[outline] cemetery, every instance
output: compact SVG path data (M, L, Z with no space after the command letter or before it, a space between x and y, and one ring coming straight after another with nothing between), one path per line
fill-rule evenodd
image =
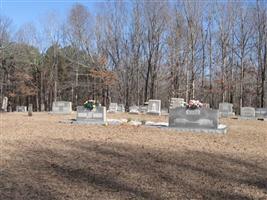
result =
M204 195L205 198L212 198L215 191L224 192L223 196L231 199L235 197L231 192L233 187L241 189L246 186L246 193L259 199L265 197L265 191L264 187L266 175L266 151L267 123L255 120L234 120L230 118L223 118L219 120L229 128L226 134L203 132L195 132L190 129L185 130L160 128L155 125L164 123L184 127L186 123L184 115L176 116L177 109L182 109L183 114L186 108L177 108L170 112L170 118L164 116L140 114L134 115L127 113L107 113L106 120L115 119L121 122L116 125L106 125L102 123L105 117L98 115L96 111L90 112L82 106L77 108L77 112L66 115L49 115L43 112L33 112L30 122L23 112L1 113L1 149L2 155L0 164L2 172L0 183L5 185L1 190L7 192L12 196L23 195L27 198L46 198L59 197L55 190L69 196L70 199L88 198L115 199L122 199L134 195L138 199L143 199L160 196L164 199L165 195L180 195L187 196L187 191L192 187L197 188L193 196ZM205 120L189 124L194 127L203 126L207 129L216 128L218 112L212 113L199 111ZM191 118L185 117L189 121L196 117L193 121L198 121L194 110L188 113ZM77 119L77 123L59 123L59 121ZM84 122L93 117L97 118L91 123ZM206 180L201 186L197 183L202 180ZM180 120L173 121L173 116ZM145 121L146 125L142 125L141 121ZM168 187L158 187L162 184ZM193 180L188 184L187 179ZM61 189L67 187L67 191ZM82 190L86 187L86 193ZM133 188L139 188L136 192ZM121 119L132 119L125 121ZM18 183L23 180L23 184ZM116 188L116 192L112 192Z
M0 12L0 200L267 200L267 7L266 0L248 1L202 1L170 0L150 1L146 0L136 1L64 1L33 1L1 0Z

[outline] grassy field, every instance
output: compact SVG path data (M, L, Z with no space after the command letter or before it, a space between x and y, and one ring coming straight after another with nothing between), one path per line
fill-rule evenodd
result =
M142 126L133 126L125 124L104 126L90 125L77 125L58 123L62 120L75 118L75 115L50 115L46 113L33 113L33 117L28 117L26 113L0 113L0 147L1 153L0 170L0 200L42 199L64 199L83 200L92 199L102 200L109 199L215 199L267 199L267 121L240 121L232 119L226 119L221 122L229 126L229 132L224 135L177 132ZM119 114L108 114L108 118L141 119L156 121L168 121L166 116L154 116Z

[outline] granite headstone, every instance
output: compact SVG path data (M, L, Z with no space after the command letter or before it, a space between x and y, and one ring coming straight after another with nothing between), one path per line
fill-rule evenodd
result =
M108 112L115 113L118 111L118 104L116 103L110 103Z
M161 100L149 100L148 108L147 113L148 114L156 115L160 115L161 113Z
M27 107L25 106L16 106L16 112L27 112Z
M99 106L90 111L91 110L89 110L82 106L78 106L77 109L77 115L76 120L75 122L79 124L79 123L86 124L105 124L107 120L106 119L106 107Z
M230 117L235 115L233 111L233 104L225 102L221 103L219 105L219 116L222 117Z
M4 97L3 99L2 106L2 110L6 112L7 112L8 102L8 97Z
M55 114L70 114L72 111L72 102L64 101L55 101L57 102L53 102L52 109L52 113Z
M251 107L241 107L240 118L245 119L254 119L256 117L255 108Z

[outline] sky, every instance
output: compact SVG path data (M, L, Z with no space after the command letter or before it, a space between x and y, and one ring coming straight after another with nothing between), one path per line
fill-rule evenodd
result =
M115 0L0 0L0 14L8 17L12 19L13 25L16 30L22 25L28 23L33 23L38 29L42 27L41 23L45 16L45 13L54 12L62 19L64 19L73 4L77 3L81 3L87 7L92 14L94 14L94 9L96 5L102 2L109 1L117 1ZM249 2L254 2L257 0L243 0ZM216 0L219 2L225 2L228 0ZM154 1L161 1L159 0L151 0ZM206 0L199 0L202 1L208 1ZM127 2L132 0L126 0ZM213 0L207 0L212 1ZM174 0L169 0L172 1Z
M14 28L17 29L22 25L28 23L33 23L37 28L41 27L42 19L44 19L45 13L54 12L63 20L73 4L77 3L81 3L88 7L89 11L93 11L93 8L96 3L102 1L90 1L82 0L78 1L72 0L0 0L0 14L10 18L12 21Z

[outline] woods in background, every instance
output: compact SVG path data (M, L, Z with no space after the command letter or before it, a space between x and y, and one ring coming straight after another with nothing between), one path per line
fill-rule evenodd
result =
M217 108L219 102L231 102L238 111L241 106L267 107L267 6L265 1L258 1L246 3L238 2L207 2L199 1L155 2L147 1L119 2L98 3L95 8L95 13L90 13L87 6L75 3L62 21L55 13L48 13L42 23L43 29L38 31L33 24L25 24L17 30L13 29L11 19L6 16L0 16L0 74L1 104L4 96L8 97L13 106L33 104L35 110L41 110L41 104L45 105L46 110L50 110L53 101L60 100L72 101L74 108L88 99L93 99L104 105L108 105L111 101L125 104L127 108L132 105L140 105L150 99L161 99L163 107L167 107L171 97L180 97L189 100L194 98L210 104L212 108Z

